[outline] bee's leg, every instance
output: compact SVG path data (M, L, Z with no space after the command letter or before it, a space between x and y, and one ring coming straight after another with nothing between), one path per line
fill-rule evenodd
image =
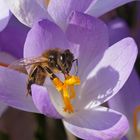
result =
M42 85L44 83L46 75L44 69L39 65L36 66L31 69L31 72L28 77L27 84L27 95L31 95L31 85L37 83L35 84Z
M79 74L78 73L78 59L74 59L73 62L76 62L75 71L75 75Z
M53 72L50 68L46 67L44 67L44 70L46 70L48 76L49 76L52 81L52 82L55 86L55 87L58 91L62 90L62 88L64 84Z
M44 67L44 68L50 77L51 80L55 80L53 79L57 78L59 79L53 72L50 68L46 67Z

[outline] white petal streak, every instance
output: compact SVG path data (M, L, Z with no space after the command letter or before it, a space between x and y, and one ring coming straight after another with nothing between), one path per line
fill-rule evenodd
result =
M40 7L40 5L34 0L5 0L9 8L12 12L19 20L21 22L26 25L30 27L34 24L33 23L39 20L44 18L48 18L48 15L46 11L44 11L44 9Z
M95 4L91 5L86 11L85 13L86 13L93 16L98 17L116 8L125 4L129 2L132 2L136 0L105 0L107 1L102 0L98 0Z
M118 92L122 87L128 78L131 72L136 59L137 53L137 47L133 39L128 37L118 42L106 50L106 51L100 62L99 62L95 68L93 67L92 66L92 62L91 64L87 69L85 72L86 77L82 79L86 79L84 83L81 86L81 93L82 101L80 101L82 105L88 105L88 103L92 106L96 106L108 100ZM87 72L89 71L90 68L91 70L91 72Z

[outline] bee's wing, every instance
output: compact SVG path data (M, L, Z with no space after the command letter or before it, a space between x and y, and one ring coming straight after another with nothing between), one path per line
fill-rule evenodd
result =
M36 57L34 58L26 58L20 59L12 63L8 66L8 68L21 72L27 74L28 69L30 69L31 65L36 64L37 64L41 63L46 62L47 59L43 57Z

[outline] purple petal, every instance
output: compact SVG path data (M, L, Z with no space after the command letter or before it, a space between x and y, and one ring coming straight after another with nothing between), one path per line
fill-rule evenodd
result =
M124 137L120 140L129 140L125 137Z
M0 34L0 44L1 42L0 49L1 51L5 51L9 53L18 58L22 58L23 56L23 48L26 36L29 30L30 29L26 27L22 24L13 16L12 16L9 22L9 23L5 29L6 30L3 30Z
M127 24L124 20L120 18L115 18L117 19L111 20L108 24L109 32L110 42L109 40L110 44L111 45L126 37L130 36L130 31Z
M114 0L116 1L112 0L107 0L106 2L103 0L97 0L97 2L89 7L85 13L89 14L90 15L98 17L116 8L125 4L129 2L132 2L136 0Z
M139 105L140 107L140 98L139 100L140 96L139 92L140 90L140 81L138 76L135 70L134 69L131 75L128 80L124 86L120 91L119 94L118 94L115 96L110 100L109 101L109 106L114 109L126 115L126 116L129 120L130 125L130 129L129 134L130 132L131 139L133 139L134 135L131 134L135 131L133 131L133 117L134 111ZM140 121L140 118L137 120Z
M125 116L117 112L107 108L103 107L93 108L92 107L81 111L74 115L69 118L65 118L64 120L64 124L67 129L72 133L78 137L89 140L108 140L119 139L125 135L128 130L128 122Z
M10 13L9 9L5 3L5 1L4 0L0 0L0 11L1 9L0 16L0 32L6 27L9 21L10 17Z
M46 11L42 8L38 4L35 0L14 0L10 1L12 0L8 1L10 0L5 0L5 1L7 5L11 11L19 20L21 22L26 25L30 27L34 24L33 23L41 19L45 18L49 18L49 17Z
M23 74L16 71L14 71L4 67L0 67L0 78L1 76L0 83L0 101L5 103L6 104L15 108L16 108L27 111L32 112L38 112L32 101L31 97L27 97L26 94L26 79L27 77Z
M56 110L52 103L46 88L42 86L34 85L32 85L32 96L34 103L40 112L49 117L60 118L62 118Z
M76 11L83 12L88 8L92 1L97 1L95 0L86 0L86 3L85 0L80 0L80 2L77 0L60 0L62 1L56 0L51 0L47 8L48 10L48 12L55 22L56 23L63 29L65 29L67 20L67 18L72 11Z
M125 38L107 49L104 55L99 63L94 68L92 62L91 63L86 69L82 79L85 79L81 85L81 87L80 92L79 90L80 95L76 94L79 96L80 101L76 102L79 103L79 107L85 106L91 104L94 106L100 105L102 103L108 100L118 92L122 87L128 78L131 72L136 59L137 53L137 47L133 39L131 38Z
M16 60L16 58L15 58L11 55L5 52L1 52L0 50L0 62L7 64L10 64Z
M68 41L67 40L64 34L61 30L57 25L53 23L48 20L42 20L35 24L34 24L33 28L29 31L25 44L24 49L24 57L32 57L39 56L45 51L48 49L55 48L61 48L65 49L69 47Z
M96 58L98 54L102 54L109 45L108 46L109 41L108 30L105 24L100 20L82 13L77 12L73 12L70 17L69 20L69 24L66 33L69 40L74 43L80 45L80 52L78 60L79 60L79 75L82 75L82 73L85 69L85 65L88 66L88 64ZM96 64L98 63L96 60ZM98 62L100 59L99 57L99 59ZM84 56L86 57L83 57Z

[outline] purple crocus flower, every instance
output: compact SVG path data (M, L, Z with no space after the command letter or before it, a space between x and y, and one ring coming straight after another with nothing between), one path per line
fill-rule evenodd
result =
M104 0L80 0L80 3L79 0L60 0L62 1L56 0L5 0L5 1L13 14L18 18L21 22L30 27L32 26L34 22L38 21L40 19L47 18L52 20L56 23L63 29L67 28L66 27L66 21L69 14L73 11L77 11L89 14L93 16L100 16L113 9L129 2L135 1L133 0L107 0L105 3Z
M138 76L135 70L134 69L128 80L124 86L119 92L120 93L116 95L110 100L109 101L109 105L111 108L116 110L124 114L125 114L129 121L130 125L130 131L129 129L127 136L123 139L126 140L130 140L134 139L135 140L140 138L140 137L136 137L139 135L137 134L136 133L138 128L139 122L140 121L136 121L137 119L136 120L139 111L137 112L138 109L140 105L139 95L140 87L139 85L140 83ZM126 37L130 35L130 33L129 29L127 25L123 19L118 19L118 18L108 23L110 38L110 40L112 43L115 42L120 39Z
M75 135L83 139L94 140L106 140L119 139L125 135L128 129L128 123L126 117L120 113L100 105L107 101L117 93L122 87L128 78L132 70L137 54L137 48L133 39L128 37L109 47L109 39L107 27L103 22L95 18L75 11L70 17L68 23L69 23L65 32L64 32L54 23L48 20L42 20L34 24L27 37L24 48L24 57L39 57L45 50L53 48L70 49L79 61L78 74L81 80L81 84L75 88L76 96L72 101L72 105L74 109L74 113L68 113L63 110L64 105L60 93L56 90L51 81L47 81L44 86L32 85L32 97L25 97L26 91L26 81L27 75L18 72L4 67L0 67L0 75L2 79L0 82L0 100L9 105L20 109L32 112L39 112L47 116L62 119L66 128Z
M0 15L0 32L5 28L8 23L8 22L10 18L10 13L9 9L4 1L5 0L0 0L0 12L1 10Z

